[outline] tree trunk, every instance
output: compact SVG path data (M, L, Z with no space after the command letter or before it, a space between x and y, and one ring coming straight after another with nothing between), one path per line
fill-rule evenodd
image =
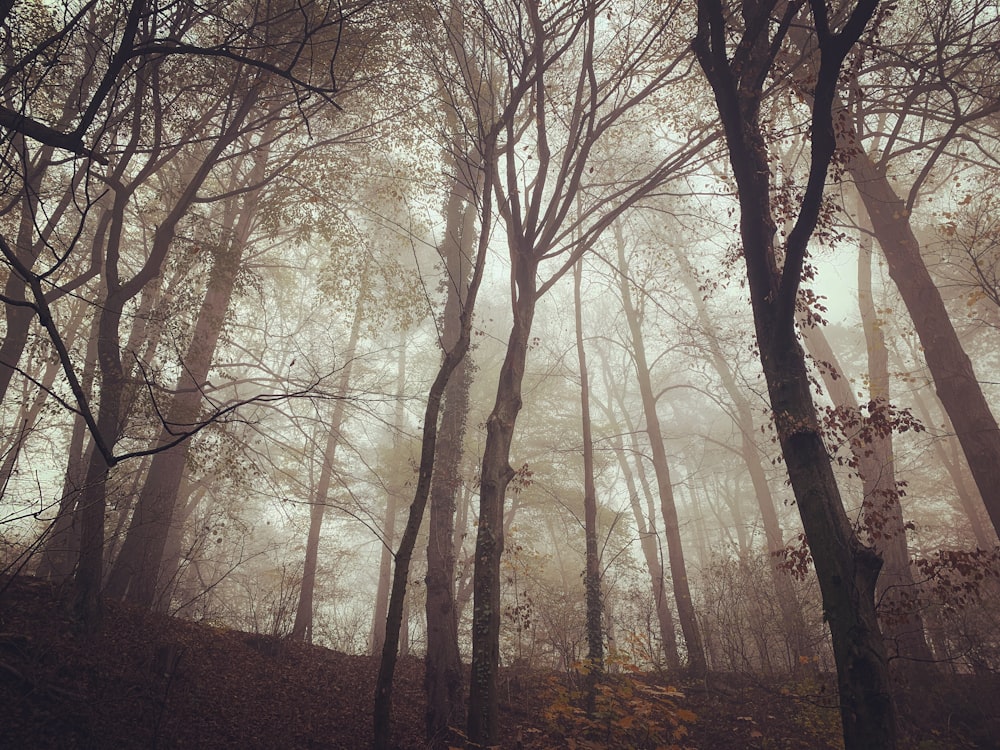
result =
M39 213L38 204L41 193L40 187L51 160L54 148L47 146L42 147L34 160L29 157L24 136L14 135L12 141L26 169L21 190L21 209L16 240L8 244L21 264L30 271L34 266L40 250L44 245L44 240L33 238ZM0 403L5 401L11 381L28 341L31 323L36 314L30 307L20 304L27 301L27 280L10 267L3 291L5 300L10 300L4 305L5 323L3 340L0 344Z
M643 407L660 504L668 550L668 556L678 616L687 651L688 667L692 675L699 676L706 672L707 666L700 630L695 613L686 571L686 565L680 533L679 520L672 488L672 483L657 411L657 406L646 356L640 318L632 302L625 256L624 239L619 224L615 224L615 233L618 252L619 274L622 303L630 334L633 359Z
M530 248L515 247L512 238L513 323L499 377L495 404L487 420L487 436L481 466L479 522L476 543L474 580L472 657L467 735L470 742L483 747L496 745L499 737L498 691L499 639L501 613L500 596L500 561L504 546L503 513L506 488L516 474L509 462L511 444L517 418L522 405L521 390L537 297L536 284L537 263Z
M971 490L967 484L965 468L962 464L961 447L954 436L954 430L950 425L946 414L944 414L944 434L937 434L932 442L932 446L937 459L946 470L954 485L959 507L968 519L971 531L977 547L984 550L992 549L997 543L996 535L989 532L981 517L984 506L979 498L974 496L975 490ZM928 427L935 423L922 388L912 390L912 396L919 416L923 424Z
M261 191L257 189L246 194L241 202L233 198L225 208L222 225L226 230L215 257L205 293L175 389L175 393L158 440L160 447L176 441L177 433L193 429L202 411L202 387L208 377L239 272L243 253L249 241ZM147 609L153 608L162 592L159 587L164 550L171 528L179 490L191 443L187 440L156 453L132 516L127 536L107 583L107 593ZM269 147L265 145L254 152L249 184L260 185L264 179ZM265 127L260 140L269 145L274 129L273 123Z
M641 454L635 441L636 432L627 416L621 391L612 388L613 379L603 351L599 349L606 388L608 395L616 399L626 421L626 429L632 440L631 449L634 456L635 471L628 462L622 437L623 432L610 406L602 405L606 419L615 433L613 440L614 447L630 499L630 503L639 536L640 545L650 577L662 647L668 668L674 670L681 669L673 618L668 602L660 542L655 521L652 494L642 466ZM640 488L636 483L637 477L648 508L648 519L640 504Z
M604 667L602 618L601 576L597 534L597 505L590 406L590 390L583 331L581 291L583 260L581 258L574 267L574 301L576 340L580 377L582 437L584 479L585 573L584 578L585 588L586 628L588 645L587 664L588 695L587 700L588 713L592 714L595 706L597 684Z
M26 385L21 397L17 416L14 422L16 426L12 436L2 452L3 460L0 466L0 499L7 492L11 480L15 473L17 463L26 442L36 426L43 407L48 403L50 391L60 369L59 360L51 360L46 365L38 380L39 386L33 398L29 398ZM76 300L72 306L72 312L66 326L67 332L66 341L67 349L72 348L74 340L78 337L85 313L89 305L82 300Z
M73 610L84 631L89 634L97 632L102 624L102 611L100 597L103 580L103 564L105 531L106 483L111 464L95 443L101 438L110 451L117 442L122 432L122 409L125 385L120 356L118 331L124 300L107 300L101 312L97 335L97 357L101 376L100 403L96 424L97 430L78 505L80 516L80 547L79 560L74 581Z
M397 542L396 523L398 514L401 486L387 486L385 512L382 526L383 534L371 640L371 654L376 657L381 653L385 643L385 631L392 580L392 556ZM396 381L396 409L394 419L393 446L395 452L400 450L400 437L404 428L405 409L404 400L407 332L403 329L399 333Z
M876 237L887 261L889 274L895 283L906 306L922 346L925 360L934 380L938 396L953 425L994 528L1000 535L1000 430L980 387L971 363L954 329L938 289L931 277L921 255L919 244L913 232L905 204L896 194L885 173L878 167L849 130L841 129L838 133L838 145L848 157L847 166L865 206Z
M899 491L896 485L892 434L876 432L871 443L858 452L866 502L870 505L870 532L874 534L873 545L885 561L877 585L876 593L884 613L883 629L895 651L889 658L900 657L906 661L898 662L905 672L932 674L933 657L926 639L923 620L915 602L916 585L913 578ZM872 243L870 234L863 231L859 249L858 272L859 306L867 346L870 401L882 407L890 404L890 380L886 342L873 297L872 286Z
M710 318L690 264L684 255L675 251L675 257L682 268L682 278L696 307L699 323L709 350L710 360L733 404L735 423L740 432L740 455L751 479L764 530L772 577L784 628L791 644L793 670L812 662L815 657L815 649L810 641L801 609L788 573L779 569L775 555L785 544L772 493L767 478L759 449L754 439L758 431L754 423L753 410L745 394L738 386L735 373L722 350L716 330Z
M121 359L120 326L124 306L159 275L174 239L177 227L196 199L198 192L222 154L240 135L245 121L258 98L261 88L258 84L240 99L227 125L195 167L181 194L155 231L150 252L143 265L127 283L121 280L118 264L127 204L131 196L130 190L115 194L104 274L108 294L99 315L97 357L101 378L100 403L94 437L96 448L93 453L81 502L82 507L80 560L75 578L74 609L82 621L84 630L92 632L99 628L101 611L100 595L103 573L105 488L110 457L124 427L123 400L127 384ZM39 284L35 281L34 298L43 315L49 315ZM63 367L72 368L68 362Z
M746 4L744 37L730 61L726 12L717 0L699 0L698 33L692 45L714 93L724 130L740 206L740 229L758 346L782 453L810 547L832 638L846 750L891 750L896 747L895 709L890 690L887 657L875 610L875 587L882 560L856 537L845 511L812 399L804 354L795 334L794 315L808 245L821 211L827 171L835 149L832 105L842 64L875 11L875 0L862 0L850 9L837 34L831 32L826 4L810 1L814 31L821 54L813 99L809 174L796 220L782 248L777 248L769 155L760 119L763 86L773 63L773 55L794 19L795 6L790 6L779 26L769 25L768 9ZM770 39L772 27L778 36Z
M429 393L424 415L424 427L417 484L405 527L395 558L392 586L386 622L386 636L377 677L373 717L375 750L388 750L391 736L392 683L397 658L409 568L419 529L430 493L436 455L441 405L449 381L467 353L471 342L471 329L476 300L481 283L491 228L492 206L490 189L485 189L480 208L480 228L473 272L460 314L460 333L454 347L444 351L443 359ZM495 162L496 130L481 143L482 152L483 185L492 185Z
M344 355L344 363L341 369L337 392L341 396L335 401L323 454L320 474L310 508L310 522L308 531L300 594L290 639L311 643L314 608L314 596L320 536L336 460L336 453L340 440L352 370L360 332L367 292L363 283L357 298L352 325Z
M430 494L430 517L427 552L426 594L427 646L425 658L426 736L433 747L445 747L449 728L459 726L463 719L464 675L458 643L458 624L455 603L455 557L454 546L456 499L461 487L461 463L468 410L471 375L467 358L463 358L452 373L445 391L441 422ZM476 215L470 187L457 181L449 197L442 254L446 269L448 294L442 321L442 342L447 349L454 347L461 337L461 310L468 293L470 266L468 260L474 253Z

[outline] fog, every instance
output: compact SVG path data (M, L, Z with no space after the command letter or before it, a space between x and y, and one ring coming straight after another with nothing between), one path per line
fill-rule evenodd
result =
M465 715L471 743L496 743L496 669L529 664L533 669L756 675L838 674L846 747L894 747L893 719L860 711L901 675L992 673L1000 667L997 535L1000 508L1000 435L996 423L998 95L996 7L990 3L844 4L830 19L816 6L646 2L456 2L219 4L17 3L3 10L1 230L4 316L0 364L0 537L4 572L58 582L83 631L97 632L108 599L176 617L379 657L381 697L391 690L395 654L428 656L428 731ZM872 683L860 685L858 651L870 652ZM376 706L376 745L391 725ZM440 687L460 669L461 689Z

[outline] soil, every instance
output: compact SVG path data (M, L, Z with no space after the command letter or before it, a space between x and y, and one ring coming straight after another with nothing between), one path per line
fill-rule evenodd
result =
M142 612L109 601L101 634L87 638L77 633L53 585L33 579L0 580L0 747L15 750L79 749L110 750L183 748L289 750L313 748L359 750L372 745L371 717L377 661L278 638L235 631ZM503 748L663 748L812 750L841 747L834 692L828 675L770 681L742 675L711 675L708 680L686 681L622 669L604 683L597 699L597 712L589 716L582 710L582 678L520 669L502 674ZM1000 680L997 675L949 675L899 693L901 747L922 750L1000 747ZM394 704L394 741L401 750L427 747L423 737L422 660L406 656L398 665ZM460 732L450 744L461 746Z

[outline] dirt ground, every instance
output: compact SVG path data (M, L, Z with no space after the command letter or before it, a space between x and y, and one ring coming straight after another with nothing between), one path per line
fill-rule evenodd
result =
M0 747L20 750L222 748L277 750L332 748L355 750L370 747L376 659L139 612L110 602L102 634L90 639L77 635L52 586L27 577L12 581L0 579ZM504 748L661 748L814 750L841 747L834 691L828 678L815 677L784 683L759 680L743 675L714 675L697 683L624 670L602 685L594 715L582 711L582 677L521 671L502 675ZM991 676L944 676L929 685L902 691L899 700L902 747L923 750L1000 747L1000 678ZM422 661L405 657L398 666L394 705L394 739L400 750L423 747Z

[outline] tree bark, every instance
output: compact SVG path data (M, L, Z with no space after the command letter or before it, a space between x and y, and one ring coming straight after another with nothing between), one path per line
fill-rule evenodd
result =
M425 689L427 701L425 715L427 739L433 746L444 747L451 727L459 726L463 720L464 675L458 643L458 625L455 601L455 554L454 545L456 500L461 487L461 463L468 410L471 375L467 357L463 357L450 377L444 396L439 437L430 494L430 520L428 533L426 587L427 648L425 658ZM475 209L471 187L456 179L446 209L446 224L442 250L446 271L448 292L442 322L442 342L446 349L454 347L461 337L461 310L467 296L475 238Z
M588 691L587 702L588 713L592 714L595 708L597 683L604 668L604 657L602 623L601 575L597 533L597 504L590 405L590 386L583 332L581 292L583 260L581 258L574 267L574 302L576 341L580 379L582 436L584 484L585 570L584 580L585 588L586 628L588 645L587 664Z
M938 396L955 429L974 479L995 530L1000 534L1000 430L980 386L970 360L961 344L940 294L922 258L918 241L913 233L905 203L896 193L883 170L876 165L848 128L838 129L838 146L848 157L847 166L867 211L876 237L887 261L889 275L895 283L906 306L922 346L925 360L933 378Z
M664 527L676 606L687 653L687 667L694 676L704 675L707 669L705 653L690 591L677 511L672 487L672 483L646 354L640 317L632 301L625 256L625 242L619 224L615 224L615 232L618 255L620 290L624 312L629 329L633 360L643 407Z
M177 433L192 429L198 422L203 403L202 388L209 374L224 321L234 291L243 253L248 244L261 190L252 190L244 199L240 208L235 200L226 209L223 225L227 229L222 246L217 249L204 298L197 317L192 336L158 442L161 447L176 441ZM164 549L171 528L179 490L191 443L187 440L158 452L154 457L134 510L126 538L109 578L106 594L125 599L142 608L153 608L162 592L159 586ZM269 149L265 146L254 152L254 164L249 178L250 184L259 185L263 180ZM268 144L273 126L265 128L261 141Z
M845 750L890 750L896 747L895 709L891 694L886 652L876 616L874 596L881 559L857 538L845 511L813 403L804 354L795 334L794 315L808 244L820 214L827 172L835 149L832 106L842 65L875 11L876 0L863 0L847 9L838 33L831 32L827 6L820 0L809 0L813 28L821 54L813 98L809 176L797 216L780 254L777 246L768 150L760 120L763 86L785 34L797 17L799 5L790 5L776 26L771 24L770 7L744 3L744 36L730 60L726 11L718 0L698 0L698 32L692 47L713 90L723 126L740 205L740 231L759 351L782 452L814 562L834 648Z

